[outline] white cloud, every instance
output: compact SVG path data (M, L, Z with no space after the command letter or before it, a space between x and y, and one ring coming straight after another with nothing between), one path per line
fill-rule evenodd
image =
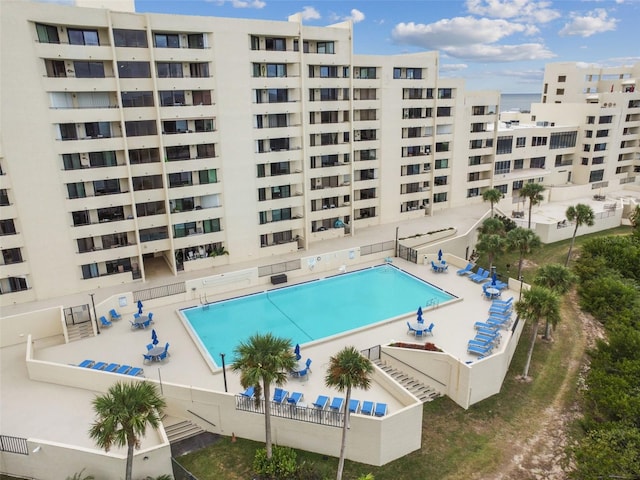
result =
M440 64L440 72L451 72L460 71L464 70L468 68L468 65L463 63L459 63L457 64Z
M395 26L392 32L392 38L398 43L418 46L429 49L442 49L448 47L493 43L511 34L526 31L526 26L502 20L478 19L471 17L457 17L450 19L443 19L431 24L400 23Z
M548 8L552 3L548 1L520 0L467 0L466 3L467 10L472 14L496 18L509 19L520 21L540 23L545 23L560 17L561 15L559 11L554 9Z
M223 5L227 1L235 8L250 8L261 9L266 6L266 2L262 0L217 0L213 0L213 3L217 4L219 6ZM212 1L212 0L205 0L208 1Z
M597 33L615 30L618 19L608 17L606 10L602 9L596 9L583 16L576 14L571 14L571 20L558 32L562 36L567 36L578 35L584 37L588 37Z
M365 18L365 14L357 9L352 9L349 16L341 16L335 13L331 13L330 17L332 21L352 21L354 24L363 21Z
M321 16L319 12L313 7L309 6L304 6L302 12L300 12L303 20L316 20L321 18Z

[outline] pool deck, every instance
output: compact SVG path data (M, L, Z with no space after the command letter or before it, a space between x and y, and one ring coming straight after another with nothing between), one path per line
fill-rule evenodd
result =
M177 310L198 305L199 299L189 301L149 309L154 312L155 328L161 344L169 342L171 355L166 362L143 365L142 356L151 340L151 330L132 330L127 314L108 328L101 328L101 335L65 344L61 336L34 341L34 359L74 365L86 359L144 367L144 377L174 383L224 392L224 381L220 369L213 371L197 349L182 323ZM86 432L94 418L91 401L97 393L79 389L29 380L25 362L25 344L0 349L0 425L3 434L64 443L92 449L97 448ZM393 258L394 265L443 289L461 299L435 308L423 306L425 323L435 323L434 336L426 338L462 362L476 359L465 352L467 341L475 335L473 323L486 319L490 303L482 297L482 286L456 274L456 268L452 265L447 273L435 273L426 265L412 263ZM324 386L324 376L330 357L344 347L352 345L361 350L392 341L416 341L407 332L406 323L412 316L388 322L301 346L302 358L312 358L311 374L303 379L290 378L284 388L291 392L298 391L304 393L304 402L310 404L318 395L345 396ZM486 209L486 204L474 209L467 207L459 211L459 217L452 219L450 213L429 217L429 225L425 228L425 218L418 224L402 224L400 237L453 225L463 231L471 227ZM390 414L401 406L398 401L377 383L365 392L354 390L352 397L357 399L388 402ZM368 237L350 238L351 245L363 245L394 239L396 225L373 231ZM84 293L71 298L39 302L40 307L86 303L88 295ZM230 394L242 392L239 376L231 371L227 366L227 387ZM210 302L265 290L265 285L207 298ZM327 241L304 255L344 248L348 239L341 239L329 245ZM183 281L187 276L147 280L144 287ZM312 273L296 279L296 283L329 276L327 272ZM27 306L3 309L3 316L25 310ZM116 292L104 291L96 294L96 302ZM357 268L366 268L382 263L377 261L358 264ZM505 291L501 297L518 296L515 292ZM191 272L191 278L202 276L202 272ZM243 268L236 265L225 270L229 271ZM327 308L327 315L331 315L331 308Z

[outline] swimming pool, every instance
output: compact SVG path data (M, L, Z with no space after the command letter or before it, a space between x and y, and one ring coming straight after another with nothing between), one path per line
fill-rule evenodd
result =
M233 349L252 334L270 332L279 337L290 338L293 344L309 342L373 324L401 315L417 311L419 306L443 303L456 297L432 285L389 265L384 265L301 284L187 309L180 310L214 363L222 352L232 361Z

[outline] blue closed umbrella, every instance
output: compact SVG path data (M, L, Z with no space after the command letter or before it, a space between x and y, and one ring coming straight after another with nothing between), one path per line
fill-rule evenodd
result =
M497 281L497 277L495 271L494 272L492 275L492 280L491 285L494 286L495 286Z
M423 314L422 310L421 305L418 309L417 314L417 322L419 323L423 323L422 312Z
M296 359L299 360L301 359L300 351L300 347L297 343L294 349L294 352L296 356Z
M143 310L143 305L141 301L142 300L138 300L137 305L138 309L138 313L141 314L142 314Z
M442 259L442 257L443 253L441 249L438 252L438 260L441 261Z

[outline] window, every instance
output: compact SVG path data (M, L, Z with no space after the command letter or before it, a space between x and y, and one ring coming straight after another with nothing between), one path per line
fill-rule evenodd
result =
M450 107L437 107L437 117L447 117L451 116L451 112L452 108Z
M494 173L497 174L502 174L509 173L511 169L511 161L496 161L494 167Z
M16 234L16 231L13 219L8 219L6 220L0 220L0 235L11 235Z
M12 203L9 202L8 194L6 189L0 189L0 206L8 206Z
M604 163L604 157L602 156L597 156L599 157L595 157L592 159L592 163L593 165L602 164Z
M356 67L355 70L355 78L366 79L375 79L376 77L376 68L374 67Z
M595 182L602 181L603 179L604 174L604 170L595 170L590 172L589 182Z
M512 190L515 191L522 189L524 184L523 180L517 180L512 183Z
M434 179L434 185L439 186L443 186L448 184L448 177L446 176L436 176Z
M212 184L217 183L217 169L209 169L207 170L202 170L198 172L199 184Z
M111 137L111 131L109 122L90 122L84 124L86 136L92 138L100 138L104 137L107 138Z
M185 95L184 91L180 90L172 90L168 91L159 91L160 102L161 106L185 105Z
M196 132L212 132L215 130L214 125L214 120L212 119L200 119L194 121L194 127Z
M586 130L585 133L585 137L588 138L592 138L593 136L593 130Z
M473 172L468 174L468 181L471 182L480 180L480 173L478 172Z
M338 76L338 67L336 66L321 66L320 69L320 77L323 78L337 78Z
M287 77L287 68L286 64L263 64L253 63L253 77Z
M186 186L192 185L192 172L180 172L178 173L172 173L168 175L169 181L169 186L170 188Z
M470 156L469 159L469 163L468 161L469 166L481 165L481 156Z
M213 158L216 156L215 153L215 144L201 144L196 146L197 154L197 158Z
M516 148L521 148L526 146L526 137L517 137L516 142Z
M190 159L190 149L188 145L183 145L179 146L171 146L165 147L166 156L165 154L165 160L170 161L177 161L186 160Z
M89 162L91 167L96 168L104 167L117 166L117 159L115 151L103 151L99 152L89 152Z
M588 116L587 119L587 124L595 124L595 116Z
M147 62L123 61L118 61L118 74L119 78L151 78L150 64Z
M422 99L423 97L423 90L419 88L405 88L407 89L403 89L403 99Z
M496 154L509 154L512 152L513 138L512 136L498 136L497 141Z
M447 200L447 192L440 192L442 193L438 193L434 194L433 198L433 202L435 203L439 203L446 202Z
M549 147L550 149L567 148L572 148L576 146L577 133L575 130L570 132L559 132L551 133L550 138Z
M286 51L286 40L283 38L271 38L267 37L265 40L265 49L271 51Z
M89 225L90 223L90 216L88 210L83 210L79 211L76 211L72 212L72 217L74 227L75 226Z
M545 163L546 157L534 157L536 158L531 158L530 163L530 168L543 168L545 167Z
M523 169L524 167L524 159L516 159L515 161L514 159L513 169L516 170Z
M447 159L438 159L440 160L435 160L435 169L444 169L449 167L449 160Z
M532 136L532 141L531 146L543 146L547 144L547 137L535 136L533 138Z
M193 78L207 78L210 76L209 69L209 63L203 62L197 63L190 63L189 66L190 76Z
M183 78L183 67L182 63L170 62L172 63L157 62L157 74L159 78Z
M585 157L582 157L581 162L582 165L584 166L589 165L589 158Z
M93 181L94 195L106 195L118 193L121 193L120 187L120 183L118 179L108 179L104 180L99 180Z
M104 64L101 62L74 61L74 66L75 76L78 78L105 78Z
M139 92L122 92L121 94L123 107L150 107L154 106L153 93L149 91Z
M422 77L422 69L418 68L407 68L406 73L407 77L405 78L410 79L421 79Z
M67 184L68 196L70 199L85 198L86 194L85 187L83 181L78 183L73 183Z
M449 142L437 142L435 146L436 148L436 152L448 152L449 150L450 145Z
M81 266L82 270L82 278L85 279L100 277L99 276L98 266L97 263L92 263L90 264L83 265Z
M251 50L259 50L260 48L260 40L258 36L252 35L250 37L250 46Z
M504 185L498 185L494 186L494 188L501 192L504 195L506 195L508 190L508 185L506 184L502 184Z
M450 88L439 88L438 91L438 99L451 99L452 97L452 89Z
M597 130L596 134L596 138L598 138L607 137L609 134L609 130L607 129L603 130Z
M67 75L66 69L64 61L52 60L45 60L45 64L46 72L48 77L59 78L66 77Z
M335 53L334 48L334 42L332 41L329 41L325 42L318 42L317 45L317 53L322 54L333 54Z
M138 204L136 204L136 213L138 217L150 216L162 214L166 213L164 201L157 201L153 202L149 202Z
M193 105L212 105L212 99L210 90L195 90L190 93L192 93Z
M204 233L218 232L221 231L220 220L221 219L205 219L207 220L203 220L203 227Z
M156 33L154 36L154 46L158 48L180 48L180 42L178 34Z
M156 122L153 120L144 120L140 121L129 121L125 122L125 130L127 136L135 136L156 135L157 133Z
M601 116L600 115L598 124L605 124L612 123L613 116L609 115L607 116Z
M78 138L76 126L74 123L68 123L64 124L59 124L60 136L61 140L77 140Z
M144 149L137 149L129 150L129 156L130 164L135 164L148 163L159 162L160 158L158 149L154 148L146 148Z
M39 43L53 43L57 44L60 43L58 33L57 27L49 25L40 24L36 24L36 29Z
M115 29L113 29L114 41L116 47L134 47L145 48L148 46L146 32L143 30Z
M566 82L566 75L559 75L557 81L559 82L557 83L562 83Z
M173 121L163 121L163 134L167 134L186 133L188 129L188 124L187 120L177 120Z
M91 45L98 46L99 44L98 32L95 30L84 30L67 28L67 33L68 31L69 44L76 45Z
M101 208L97 209L98 221L101 222L106 222L122 220L124 219L124 210L122 206L118 206L114 207Z
M190 34L187 36L188 44L188 48L191 49L204 49L205 47L205 35L203 34Z
M9 264L20 263L24 261L22 257L20 248L7 248L9 249L2 250L2 254L5 265Z
M603 151L605 151L607 146L607 143L599 143L594 145L594 152Z
M467 190L467 198L470 198L475 197L479 195L479 188L472 188Z
M556 95L564 95L564 91L566 90L559 88L557 89L556 90Z

